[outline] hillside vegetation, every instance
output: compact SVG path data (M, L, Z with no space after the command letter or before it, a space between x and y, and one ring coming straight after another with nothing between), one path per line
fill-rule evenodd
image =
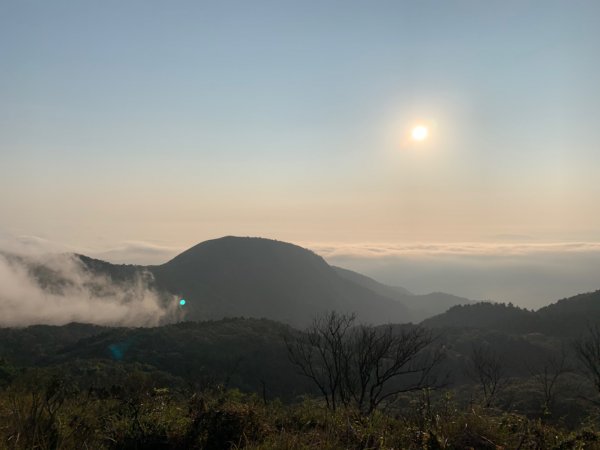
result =
M0 437L5 448L81 448L82 442L90 448L239 448L262 449L295 448L509 449L565 449L600 448L600 394L576 350L578 340L590 335L586 328L592 315L580 316L582 302L597 298L598 292L563 300L545 311L560 307L566 328L544 333L540 314L506 305L479 304L453 308L446 314L426 322L432 333L432 345L444 351L444 357L436 367L439 382L399 395L366 414L349 404L332 411L322 399L318 389L291 363L285 341L302 336L301 331L273 320L236 318L201 322L187 322L151 328L118 328L79 324L0 329ZM391 328L400 334L414 326L397 325ZM578 332L571 332L574 323L579 323Z
M118 284L150 270L152 289L181 295L187 299L180 322L145 328L100 326L78 323L56 326L40 325L18 328L0 328L0 448L21 449L195 449L301 449L305 448L354 449L569 449L600 448L600 290L562 300L534 312L510 304L474 303L444 294L418 296L344 269L330 267L322 258L298 246L260 239L225 238L202 243L161 266L120 266L80 256L84 268ZM58 292L62 287L59 275L47 267L33 265L29 270L45 288ZM450 309L416 324L406 321L442 306Z
M444 313L425 320L423 324L429 327L441 328L446 327L464 327L499 330L504 332L527 333L541 333L552 336L563 337L572 337L577 336L590 326L600 323L600 290L579 295L569 298L560 300L536 311L527 310L510 304L482 302L471 304L454 306Z

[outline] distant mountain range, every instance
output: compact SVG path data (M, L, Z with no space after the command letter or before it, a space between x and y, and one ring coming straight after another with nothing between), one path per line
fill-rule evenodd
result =
M412 321L417 322L445 311L453 306L473 303L473 301L465 298L449 294L437 292L421 295L414 294L402 287L390 286L381 283L362 274L338 267L334 267L338 275L388 298L392 298L404 304L410 311Z
M186 299L186 320L220 319L226 317L245 317L266 318L298 326L307 325L316 314L332 310L356 314L360 321L372 324L417 322L444 311L454 305L472 303L467 299L441 293L415 295L403 288L387 286L361 274L329 265L324 259L311 251L292 244L268 239L229 236L200 243L182 253L163 265L149 266L117 265L79 255L88 270L105 275L116 281L125 281L141 271L148 271L153 274L156 288L172 293Z

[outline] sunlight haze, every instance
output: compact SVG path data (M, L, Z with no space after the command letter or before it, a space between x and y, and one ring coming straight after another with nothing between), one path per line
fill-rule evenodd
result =
M600 240L598 88L600 33L597 23L600 5L593 1L423 2L383 2L377 7L364 2L177 2L177 6L155 1L97 3L64 1L50 2L2 2L0 14L0 231L11 236L30 236L80 249L111 251L133 241L167 249L182 249L206 239L225 235L262 236L300 243L413 243L496 242L499 235L525 235L544 243L593 242Z

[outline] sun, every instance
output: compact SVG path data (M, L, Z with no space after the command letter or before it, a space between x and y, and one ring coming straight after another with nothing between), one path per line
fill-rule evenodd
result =
M416 141L421 141L425 140L428 136L429 132L428 128L422 125L420 125L413 128L411 134L412 139Z

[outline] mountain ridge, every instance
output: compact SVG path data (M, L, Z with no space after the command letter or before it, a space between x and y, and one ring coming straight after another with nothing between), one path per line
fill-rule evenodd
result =
M469 300L445 294L414 295L403 288L387 286L361 274L329 265L325 259L311 250L289 243L265 238L227 236L206 241L193 246L160 265L116 264L79 254L63 255L62 265L67 259L77 272L83 270L97 276L98 284L114 283L114 289L127 289L129 282L146 283L150 289L159 293L164 306L173 309L173 296L186 299L186 304L177 316L165 316L164 324L171 320L205 320L238 317L266 318L297 326L307 326L316 315L333 310L343 313L356 313L359 322L375 324L417 322L458 303L469 303ZM21 263L40 287L54 288L56 293L60 293L60 287L74 281L61 279L63 272L54 270L51 262L46 266L24 259ZM82 289L91 287L89 281ZM72 265L72 257L76 258L76 264Z
M141 270L152 272L154 287L186 298L187 319L192 320L216 319L241 316L273 319L294 325L307 325L316 314L331 310L357 314L359 320L369 323L406 322L417 322L461 302L469 304L470 300L445 294L414 295L403 288L387 286L359 273L329 265L322 257L313 251L291 243L259 237L226 236L201 242L182 252L163 264L150 266L117 265L86 257L79 258L91 269L99 271L119 280Z

